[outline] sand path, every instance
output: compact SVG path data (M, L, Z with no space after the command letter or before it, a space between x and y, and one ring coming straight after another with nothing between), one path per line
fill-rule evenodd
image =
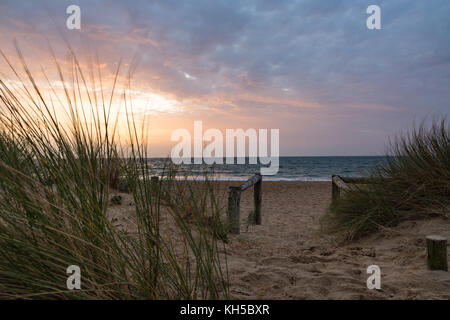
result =
M392 229L352 243L343 245L335 242L332 238L319 234L319 219L324 213L331 200L331 185L327 182L263 182L263 222L261 226L246 226L246 219L253 206L253 194L251 189L243 193L241 201L241 235L231 237L227 249L232 298L243 299L450 299L450 272L427 270L425 260L425 236L429 234L439 234L450 238L450 221L442 219L409 222ZM367 276L366 267L375 264L381 268L381 290L368 290L366 284Z

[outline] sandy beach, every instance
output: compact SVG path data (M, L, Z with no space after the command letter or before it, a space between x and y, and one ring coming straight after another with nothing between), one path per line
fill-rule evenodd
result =
M347 243L343 243L330 236L320 233L320 218L325 212L331 200L331 182L269 182L265 181L263 187L262 225L248 225L247 218L253 207L253 193L251 189L243 193L241 199L241 234L228 236L227 251L231 298L236 299L450 299L450 273L442 271L431 271L427 269L425 236L432 234L438 234L450 238L450 220L440 218L407 222L365 238ZM124 204L112 208L110 212L112 221L120 225L133 210L130 201L130 195L123 194ZM369 276L365 271L369 265L378 265L381 270L381 290L369 290L366 285L366 281ZM222 189L239 182L220 182Z

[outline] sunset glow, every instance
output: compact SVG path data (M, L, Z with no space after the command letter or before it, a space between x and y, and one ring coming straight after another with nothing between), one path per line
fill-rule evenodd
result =
M442 7L428 8L420 27L407 19L422 10L422 4L403 1L384 4L383 29L373 31L366 28L363 14L368 1L357 1L351 6L332 6L316 1L282 1L275 6L259 1L234 2L222 1L179 4L173 1L140 4L137 11L119 1L76 1L82 11L82 25L80 30L67 30L66 25L68 1L48 1L46 8L35 3L4 1L0 3L0 35L1 49L15 67L22 68L13 44L15 40L40 87L61 94L63 89L50 48L50 44L64 73L69 76L73 69L67 43L73 48L90 91L95 92L100 101L101 88L92 86L90 69L96 78L101 74L105 101L112 89L117 69L120 65L114 108L120 108L123 92L129 93L136 116L149 118L150 135L155 137L155 155L166 156L171 149L170 132L177 128L191 128L194 120L204 120L205 126L220 128L280 128L281 155L370 155L384 153L386 137L397 132L400 127L411 125L414 119L428 115L448 113L450 32L446 23L450 4L443 2ZM3 60L0 71L13 84L17 79ZM73 88L73 79L66 78L66 88ZM50 78L50 86L43 76L43 71Z

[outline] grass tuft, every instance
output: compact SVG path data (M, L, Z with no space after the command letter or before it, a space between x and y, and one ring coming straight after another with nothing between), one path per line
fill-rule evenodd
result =
M368 184L353 185L351 189L343 194L340 199L332 203L327 214L322 221L324 231L342 233L346 239L354 239L377 231L385 227L392 227L402 221L437 216L450 217L450 130L447 120L445 118L433 121L428 128L424 122L409 133L396 137L389 145L386 161L376 166L367 176L372 182Z

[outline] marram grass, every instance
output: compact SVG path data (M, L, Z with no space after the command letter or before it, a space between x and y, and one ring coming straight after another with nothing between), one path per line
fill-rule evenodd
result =
M344 193L341 198L331 204L329 211L322 221L324 230L342 234L347 239L352 239L367 235L383 228L397 225L401 221L439 216L449 218L450 214L450 129L448 121L444 118L440 120L434 120L428 127L424 121L418 128L412 129L409 133L399 136L390 143L385 161L374 168L367 177L372 179L372 183L368 184L354 185L351 190Z
M146 159L148 142L141 133L132 111L132 99L125 93L119 96L126 115L127 147L118 143L119 112L113 111L112 104L120 77L118 66L112 89L107 93L103 88L101 70L93 67L84 72L71 48L71 69L68 75L54 58L63 93L60 97L49 82L50 92L42 90L30 71L20 51L16 50L22 66L15 66L1 53L6 63L17 77L15 86L0 77L0 299L220 299L229 297L226 260L222 241L216 232L223 209L218 205L213 187L207 179L202 189L185 182L175 183L172 174L167 174L156 186L150 183L151 169ZM136 232L132 234L114 227L107 217L111 186L116 188L121 175L125 178L134 201ZM81 271L81 290L69 290L66 284L68 276L65 271L69 265L78 265ZM163 213L173 221L174 235L160 227ZM216 221L216 228L211 228L210 220ZM187 214L194 214L192 219L185 219Z

